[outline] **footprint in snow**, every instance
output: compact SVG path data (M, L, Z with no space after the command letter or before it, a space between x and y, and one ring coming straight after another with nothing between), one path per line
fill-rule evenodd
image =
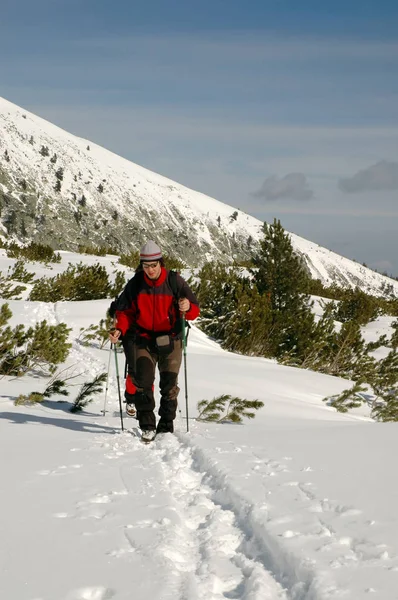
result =
M54 475L58 475L68 473L70 473L81 468L82 468L83 465L79 464L68 465L62 465L52 470L48 469L41 470L37 472L37 474L43 476Z
M67 594L65 600L109 600L115 596L115 591L109 588L106 588L102 586L91 586L74 590Z
M287 539L293 538L295 537L299 537L301 534L298 532L290 530L286 530L281 536Z
M111 502L111 500L109 496L105 494L104 495L98 494L93 498L89 500L89 503L94 504L107 504Z
M108 555L114 558L122 558L126 557L126 555L133 553L137 550L131 546L128 547L130 548L121 548L107 552L107 556Z

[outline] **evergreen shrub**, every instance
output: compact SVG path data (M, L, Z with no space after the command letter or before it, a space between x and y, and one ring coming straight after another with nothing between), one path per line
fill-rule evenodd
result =
M140 260L140 256L139 251L135 250L131 250L129 253L125 254L121 254L119 258L118 263L128 267L132 269L136 269L139 264Z
M65 361L72 345L68 342L68 336L71 330L63 323L55 325L49 325L45 319L26 329L23 324L19 324L13 329L7 324L12 315L8 304L3 304L0 308L0 375L7 375L20 376L29 371L38 370L44 373L53 373L56 365Z
M20 246L13 242L7 244L6 253L9 258L23 258L29 261L35 261L47 263L57 263L61 262L61 255L55 252L50 246L33 242L32 242L26 246Z
M81 262L76 265L69 264L67 269L63 272L51 278L42 278L36 281L32 289L28 299L31 301L54 302L66 300L71 301L76 301L100 299L113 297L114 288L109 280L106 268L97 263L93 265L85 265Z
M264 406L263 402L256 400L251 401L237 397L233 397L230 395L225 394L217 397L210 401L206 400L201 400L198 404L198 408L199 414L197 418L198 421L215 422L226 422L241 423L244 418L254 419L255 415L255 411Z
M98 375L93 380L89 382L85 382L82 386L70 410L73 413L81 412L89 403L93 401L96 394L101 393L103 389L103 385L107 378L107 373L105 372Z

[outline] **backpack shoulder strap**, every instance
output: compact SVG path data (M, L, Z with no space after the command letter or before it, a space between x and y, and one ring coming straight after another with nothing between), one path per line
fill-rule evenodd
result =
M180 297L180 295L178 287L177 278L178 272L171 270L170 269L168 276L168 281L171 289L172 289L174 300L178 313L178 322L181 323L180 312L179 314L178 305L178 301ZM185 325L187 330L187 335L191 326L190 325L189 321L185 321Z
M168 282L173 293L174 298L176 302L178 302L179 296L179 292L177 282L177 272L173 270L170 270L168 274Z
M129 280L124 289L118 297L112 302L108 312L111 317L114 317L116 310L125 310L130 307L132 302L137 295L138 290L143 280L143 272L139 272L134 274L134 276Z

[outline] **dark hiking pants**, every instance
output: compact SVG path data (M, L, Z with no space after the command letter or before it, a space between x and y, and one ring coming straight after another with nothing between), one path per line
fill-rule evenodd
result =
M127 338L124 344L128 368L128 377L133 385L126 389L125 396L127 402L135 404L139 423L141 429L156 429L156 418L154 412L155 406L154 391L155 369L158 364L160 379L159 383L161 397L159 411L160 418L157 428L157 432L173 432L173 422L176 416L177 406L177 399L179 391L178 382L178 375L182 359L182 340L174 340L174 348L170 354L160 354L150 342L146 344Z

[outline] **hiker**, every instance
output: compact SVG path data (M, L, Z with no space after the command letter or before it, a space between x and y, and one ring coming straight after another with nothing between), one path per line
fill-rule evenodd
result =
M126 411L129 416L135 416L136 409L143 440L151 441L157 433L173 432L173 422L176 416L178 389L177 381L182 359L182 326L181 313L188 320L196 319L199 314L198 301L186 282L180 275L165 268L161 250L155 242L149 240L140 250L140 263L133 278L129 281L116 302L115 325L109 336L112 343L122 342L126 356L128 373L125 393ZM157 364L159 369L161 398L159 412L160 419L156 427L154 391L155 368Z

